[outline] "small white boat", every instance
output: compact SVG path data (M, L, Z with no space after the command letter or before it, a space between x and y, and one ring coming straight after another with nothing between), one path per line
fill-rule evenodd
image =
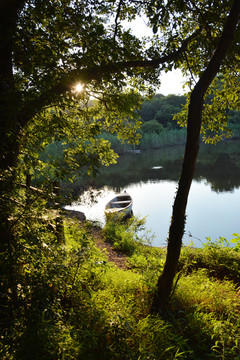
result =
M132 198L126 191L118 195L108 202L105 207L105 213L106 215L113 214L119 214L125 216L130 214L132 210L132 202L133 204Z

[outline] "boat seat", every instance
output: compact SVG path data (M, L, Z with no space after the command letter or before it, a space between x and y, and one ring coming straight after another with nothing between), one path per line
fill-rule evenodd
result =
M126 204L130 203L130 200L125 200L123 201L115 201L111 203L114 204L122 204L126 203Z

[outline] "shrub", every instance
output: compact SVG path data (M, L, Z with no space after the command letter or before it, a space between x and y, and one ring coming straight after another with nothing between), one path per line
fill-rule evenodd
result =
M238 250L238 247L234 248L230 247L225 238L220 238L213 243L209 237L204 245L203 249L198 249L184 248L179 262L179 271L183 271L188 273L196 269L205 268L210 276L215 277L221 280L226 279L232 280L236 285L240 286L240 254Z
M153 134L155 133L160 134L164 129L163 125L161 124L156 120L151 120L144 123L143 124L141 128L141 129L143 132L144 133L149 133Z
M132 255L136 249L138 244L142 243L147 240L145 237L144 241L142 237L138 236L138 232L145 230L144 223L145 225L145 219L139 219L133 216L130 219L124 220L124 218L119 215L113 215L112 217L108 217L107 221L104 228L104 232L105 238L113 244L114 248L118 250L123 252L128 255Z

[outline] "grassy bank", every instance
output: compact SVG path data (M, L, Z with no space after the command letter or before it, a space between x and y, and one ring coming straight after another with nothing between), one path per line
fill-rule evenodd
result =
M0 354L2 359L46 359L123 360L172 359L221 359L238 360L240 355L240 257L239 246L232 250L223 240L215 244L209 241L203 249L183 248L180 262L176 289L167 312L156 316L150 315L151 301L156 282L164 263L166 250L143 245L149 235L145 234L143 239L138 236L138 230L144 228L144 222L138 219L132 220L128 225L108 223L104 230L95 231L93 236L92 224L86 223L81 226L75 220L69 219L65 221L65 244L59 245L51 238L44 238L41 249L30 247L21 267L18 290L18 299L14 311L14 319L9 326L7 314L1 314L2 321L7 322L1 336ZM125 270L119 269L96 244L96 234L118 251L127 254Z
M164 129L161 133L157 134L158 133L143 133L142 138L141 136L140 142L136 147L130 144L122 143L117 139L117 137L111 134L102 134L103 138L111 142L113 149L118 153L123 153L136 148L140 150L153 149L174 145L185 144L186 138L186 129L182 129L178 130L174 129L170 130L171 129Z
M111 142L113 148L118 154L123 153L133 149L145 150L150 149L156 149L170 146L179 145L185 144L187 131L186 128L176 129L169 129L165 128L159 133L154 132L152 133L143 133L139 144L134 146L130 144L120 142L115 135L104 133L103 138ZM232 131L232 139L240 139L240 126L237 124L230 124L229 126Z

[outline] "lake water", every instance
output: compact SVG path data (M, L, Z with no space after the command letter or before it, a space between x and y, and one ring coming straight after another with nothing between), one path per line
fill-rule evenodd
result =
M89 191L85 192L78 201L67 207L79 211L83 211L88 219L97 221L104 225L104 206L114 195L125 189L133 197L133 213L141 217L147 217L146 226L156 236L152 245L159 246L166 245L171 217L172 207L177 188L178 180L181 172L182 158L184 151L184 146L179 146L162 149L141 152L140 154L127 154L120 157L118 163L105 169L96 178L93 185L98 189L93 192L96 202L89 204ZM240 141L225 141L215 145L202 145L199 153L195 175L190 192L187 208L187 217L183 242L186 246L193 240L195 247L201 247L207 236L214 240L220 237L224 237L228 240L233 238L232 233L240 233Z

